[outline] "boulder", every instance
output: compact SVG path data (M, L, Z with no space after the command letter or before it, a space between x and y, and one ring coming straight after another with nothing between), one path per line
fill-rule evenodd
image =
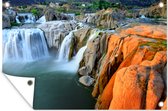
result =
M3 16L2 19L3 17L3 22L2 26L3 28L7 28L11 27L10 17L8 15L4 14L1 16Z
M90 86L94 83L94 79L89 76L83 76L79 78L79 82L86 86Z

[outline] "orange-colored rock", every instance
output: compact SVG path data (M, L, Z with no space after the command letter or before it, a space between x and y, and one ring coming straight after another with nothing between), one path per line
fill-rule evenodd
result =
M153 38L158 39L162 39L166 40L167 38L166 26L151 25L139 25L141 26L136 26L132 28L130 28L126 30L123 30L125 31L121 33L123 33L137 35L145 37Z
M167 56L166 51L159 51L161 52L157 52L155 55L153 60L152 61L146 60L144 60L141 64L141 65L150 67L158 71L158 72L162 72L165 65L166 65L167 61Z
M163 91L164 86L163 81L160 74L152 69L148 67L138 65L134 65L126 68L123 68L116 73L116 77L113 90L113 96L109 109L144 109L145 107L145 105L147 109L155 109ZM146 96L146 100L145 99ZM146 101L146 105L145 104Z
M147 89L146 96L146 105L145 109L149 109L151 110L156 108L161 97L163 92L164 87L164 83L161 77L161 74L159 73L156 72L158 71L153 70L149 76L148 85L146 91Z
M140 109L144 108L149 109L155 109L160 97L162 96L163 88L162 80L161 75L162 71L166 64L167 63L166 48L165 42L166 38L166 28L160 26L156 27L155 25L142 25L140 26L136 26L132 28L125 30L124 30L117 34L111 35L108 45L108 50L103 63L105 63L100 67L102 67L100 71L100 75L97 80L95 87L92 94L96 94L96 96L99 95L96 105L97 110L98 109L110 109L108 108L115 109ZM127 90L123 88L125 87L120 87L120 88L116 90L120 90L120 97L118 97L125 100L117 101L118 95L115 90L115 84L124 85L121 83L115 83L117 82L116 77L118 76L118 72L124 68L127 68L132 65L136 66L136 65L147 68L151 68L150 71L149 75L148 72L144 72L145 75L146 73L150 77L146 77L148 85L149 90L148 91L146 87L146 92L141 90ZM131 91L136 94L139 94L139 99L135 100L133 96L131 100L129 100L129 96L131 93L130 91ZM134 79L129 79L131 83L136 83L137 78L136 78L139 74L140 73L136 73ZM140 103L135 102L128 105L127 105L130 101L139 101ZM128 81L127 85L129 85L129 81L125 80L125 85ZM126 90L124 94L122 93L123 89ZM160 81L156 85L155 81ZM143 71L139 70L137 70L141 73ZM135 84L135 88L140 88L136 86ZM157 89L160 91L155 92L156 90ZM148 98L153 97L152 100ZM118 104L122 104L123 105L118 105ZM143 99L143 103L142 101L141 99ZM163 41L159 40L162 39ZM119 79L122 79L122 75L121 78Z
M139 47L136 52L133 58L132 59L131 63L132 65L137 65L137 64L140 64L143 60L145 58L145 60L152 59L148 57L148 56L153 55L156 53L151 51L151 53L150 53L150 50L149 47L144 47L144 48ZM145 57L148 54L148 56L146 58ZM149 53L149 54L148 53Z
M114 35L114 36L110 38L108 45L108 50L106 56L106 58L104 62L103 67L100 73L100 76L97 83L99 84L95 84L95 87L92 93L93 96L95 97L103 92L104 88L108 82L110 78L109 75L110 77L110 73L108 72L109 70L109 65L110 67L114 65L115 64L113 64L115 60L113 59L115 58L111 58L111 56L117 45L118 47L120 39L117 35ZM109 62L110 61L112 62Z

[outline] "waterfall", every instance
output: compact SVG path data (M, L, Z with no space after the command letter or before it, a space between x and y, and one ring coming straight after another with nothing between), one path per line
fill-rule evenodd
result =
M146 19L145 15L141 15L140 18L142 19Z
M36 20L34 15L31 13L18 13L16 17L16 22L19 23L35 23Z
M66 67L67 65L66 69L63 70L66 70L76 72L78 70L80 61L82 60L83 56L84 53L90 40L92 40L96 37L98 36L99 32L97 29L91 31L91 33L88 40L87 41L86 45L79 49L79 50L75 56L73 57L71 61L68 61L68 57L71 43L73 36L74 38L73 33L78 30L76 29L72 31L64 38L64 39L61 45L61 46L57 62L66 62L66 65L64 64ZM67 69L68 66L71 69Z
M24 62L37 60L41 58L49 56L48 49L43 32L39 29L35 28L30 28L32 29L7 29L3 30L3 43L4 53L3 58L4 62L9 61L24 61Z
M46 21L45 15L43 16L36 21L36 23L45 23Z
M70 50L70 45L73 37L73 33L77 30L76 29L72 31L64 38L64 39L61 45L60 51L58 57L58 61L64 61L64 60L68 61L69 52Z

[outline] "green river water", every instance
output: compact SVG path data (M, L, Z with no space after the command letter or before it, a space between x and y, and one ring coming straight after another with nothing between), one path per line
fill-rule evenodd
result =
M40 60L35 62L23 63L7 63L3 64L3 72L9 75L25 77L35 77L35 88L33 106L34 109L94 109L95 101L95 100L92 96L91 97L92 87L86 87L84 86L78 82L78 78L79 78L77 74L72 72L73 71L67 71L72 68L70 65L66 65L61 66L61 63L56 62L52 59L46 59L44 60ZM62 68L60 68L60 67L64 68L61 70L57 70Z

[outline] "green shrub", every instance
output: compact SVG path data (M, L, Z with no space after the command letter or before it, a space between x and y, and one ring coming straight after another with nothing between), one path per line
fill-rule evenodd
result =
M20 26L21 24L15 22L11 22L11 26Z
M80 12L75 12L75 14L76 16L81 15Z
M24 9L26 9L28 7L25 5L21 7Z
M39 11L37 9L33 8L33 10L32 8L30 12L34 15L37 16L39 15Z

